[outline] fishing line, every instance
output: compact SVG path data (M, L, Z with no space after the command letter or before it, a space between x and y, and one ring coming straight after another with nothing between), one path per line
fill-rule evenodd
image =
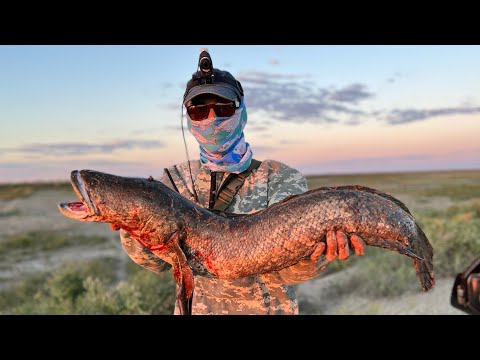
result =
M183 124L184 113L183 110L183 105L181 105L181 123L182 135L184 143L185 150L187 158L190 176L191 179L194 196L197 202L199 202L193 179L191 167L188 150L187 144L186 142L184 129ZM210 71L213 71L213 68L210 56L209 56L207 48L204 48L200 49L200 56L196 72L204 71L201 65L203 60L205 59L210 61L206 63L205 62L206 66L210 67ZM202 57L204 58L201 57L203 52L206 52L208 56ZM214 75L209 75L212 76ZM185 96L184 99L185 101Z
M197 193L195 187L193 179L192 173L189 156L187 144L186 142L184 129L183 124L184 115L183 110L183 105L181 105L181 125L182 135L184 143L185 151L186 153L189 170L191 180L192 184L193 193L197 203L199 202Z

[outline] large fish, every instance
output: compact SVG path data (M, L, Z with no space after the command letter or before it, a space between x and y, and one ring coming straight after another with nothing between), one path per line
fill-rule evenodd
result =
M434 286L433 263L433 250L427 238L405 205L394 197L366 187L353 186L326 187L314 189L300 195L291 196L265 209L252 214L245 215L214 213L188 200L158 181L151 179L123 177L90 170L71 172L72 186L81 202L63 203L58 206L62 214L74 220L111 223L113 227L123 229L162 259L172 265L177 287L177 297L185 304L193 292L193 274L226 279L237 278L280 270L309 257L318 243L326 241L326 233L330 230L340 230L349 235L359 235L367 245L389 249L412 258L422 287L425 292Z

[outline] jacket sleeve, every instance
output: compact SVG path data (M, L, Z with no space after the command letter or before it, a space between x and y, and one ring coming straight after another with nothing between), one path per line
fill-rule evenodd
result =
M298 263L287 268L281 270L277 272L280 282L287 285L292 285L300 283L311 279L315 277L325 270L328 262L323 255L322 255L317 262L313 261L309 259L303 260Z
M269 175L269 181L268 188L269 196L268 207L277 202L282 200L291 195L302 194L308 190L307 180L303 174L296 170L278 162L272 162L272 169ZM322 254L317 262L309 259L305 259L294 265L269 275L278 278L278 281L287 285L293 285L314 278L324 270L328 262Z
M136 240L130 237L129 233L121 229L120 232L121 244L124 250L131 259L137 264L151 271L156 273L160 273L164 271L169 269L171 265L154 255L150 250L146 248L142 245Z
M172 266L155 255L148 249L142 245L136 240L130 237L129 233L123 230L120 230L120 235L121 243L122 247L129 257L137 264L145 268L146 269L156 273L160 273L167 270ZM169 186L169 183L165 183L165 173L160 181L168 186Z

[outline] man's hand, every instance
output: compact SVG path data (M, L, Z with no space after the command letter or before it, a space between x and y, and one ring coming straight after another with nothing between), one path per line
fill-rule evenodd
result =
M348 239L346 234L341 231L336 231L329 230L326 235L326 244L323 242L319 243L310 257L310 260L317 261L324 252L326 247L325 257L328 261L332 261L338 258L340 260L345 260L350 256ZM353 234L350 238L350 242L354 250L357 255L364 255L366 245L364 241L360 236Z

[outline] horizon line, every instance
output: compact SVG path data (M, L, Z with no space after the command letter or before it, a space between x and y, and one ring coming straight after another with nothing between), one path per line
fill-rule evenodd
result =
M375 176L398 174L410 174L441 173L466 172L471 172L480 171L480 167L478 168L470 168L448 169L441 169L419 170L403 170L381 171L349 172L336 172L338 173L333 172L327 173L309 174L303 173L306 178L316 177L343 176L348 177L354 176L377 175ZM46 180L24 181L4 182L0 181L0 186L21 185L41 185L56 184L58 185L71 183L67 180L51 179L44 179Z

